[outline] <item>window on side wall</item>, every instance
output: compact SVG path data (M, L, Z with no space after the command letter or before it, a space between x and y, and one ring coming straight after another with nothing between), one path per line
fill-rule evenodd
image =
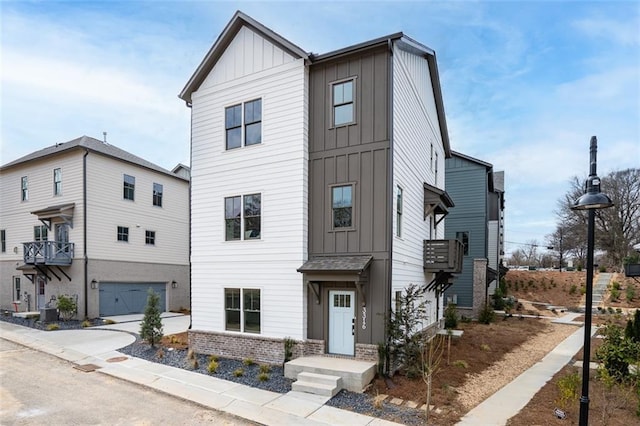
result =
M128 227L118 226L117 229L117 241L128 242L129 233L129 229Z
M151 231L147 230L145 232L145 244L148 245L155 245L155 240L156 236L155 235L155 231Z
M5 253L6 251L6 231L7 230L3 229L1 230L0 231L0 252Z
M397 188L397 198L396 202L397 220L396 236L401 238L402 234L402 226L403 204L403 190L399 185Z
M225 241L240 240L253 240L261 238L261 194L249 194L242 196L225 197Z
M14 299L12 300L17 300L15 301L21 300L21 278L19 277L14 277Z
M259 289L225 288L225 330L231 331L260 334L261 330L261 295Z
M244 146L256 145L262 143L262 99L257 99L247 102L238 104L225 108L225 139L226 151Z
M463 246L463 254L468 256L469 252L469 233L468 231L464 231L462 232L456 232L456 239L462 242Z
M162 207L163 195L163 184L153 183L153 205L155 206Z
M21 200L24 201L28 201L28 177L24 175L21 179Z
M62 173L60 168L56 168L53 172L53 189L54 195L61 195L62 193Z
M333 126L336 127L350 124L355 122L355 106L354 102L355 96L355 82L354 78L349 80L332 84L332 108Z
M128 175L125 174L123 180L123 197L125 200L129 200L134 201L135 187L135 177Z
M353 227L353 185L345 185L343 186L336 186L332 187L332 208L333 228L336 229Z
M48 230L46 226L42 225L36 225L38 226L34 226L34 240L35 242L46 241L48 240Z

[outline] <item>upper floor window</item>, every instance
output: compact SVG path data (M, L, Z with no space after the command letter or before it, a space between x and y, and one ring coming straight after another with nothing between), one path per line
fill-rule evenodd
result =
M3 229L1 230L0 231L0 246L1 244L0 252L5 253L6 251L6 231L7 230Z
M239 104L225 108L226 150L242 147L244 137L244 145L247 146L261 143L261 132L262 112L261 99L257 99L243 104Z
M436 151L435 156L435 173L434 171L435 177L435 186L439 185L438 184L438 154Z
M155 245L155 231L151 231L147 230L145 232L145 244L150 245Z
M156 206L162 207L163 191L163 184L153 183L153 205Z
M260 239L261 233L261 194L248 194L250 195L227 197L225 199L225 241L236 240Z
M39 226L34 226L34 241L38 242L41 241L47 241L48 239L48 229L46 226L42 225L37 225Z
M336 186L332 188L332 206L333 228L349 228L353 226L353 207L352 192L353 188L352 185L346 185L344 186Z
M434 151L433 143L431 143L430 148L430 167L432 171L433 169Z
M332 91L333 126L339 126L352 123L355 121L354 116L354 88L355 90L354 79L333 84Z
M135 186L135 177L124 174L123 191L123 198L129 200L134 200Z
M397 189L396 211L397 217L397 221L396 236L401 238L402 234L402 226L403 204L403 192L402 188L398 186Z
M456 239L462 242L463 246L463 254L468 256L469 252L469 234L468 230L463 232L456 232Z
M128 241L129 233L129 229L128 227L118 226L117 229L117 241L129 242Z
M28 180L27 176L23 176L21 179L21 200L23 201L27 201L28 199Z
M53 182L54 186L53 189L54 195L61 195L62 193L62 173L60 168L56 168L53 172Z

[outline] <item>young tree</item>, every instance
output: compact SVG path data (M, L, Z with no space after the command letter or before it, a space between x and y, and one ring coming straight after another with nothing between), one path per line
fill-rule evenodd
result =
M145 308L143 319L141 323L140 334L141 338L149 343L153 347L163 338L163 329L159 307L159 295L149 288L148 293L147 304Z

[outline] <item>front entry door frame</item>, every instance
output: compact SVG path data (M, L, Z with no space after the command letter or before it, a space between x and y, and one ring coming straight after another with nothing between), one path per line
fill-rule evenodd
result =
M36 280L36 306L38 310L45 308L46 304L46 297L45 293L46 287L46 283L47 279L41 275L37 275Z
M332 354L337 354L355 356L355 306L356 302L355 297L355 291L347 290L329 290L329 308L328 352Z

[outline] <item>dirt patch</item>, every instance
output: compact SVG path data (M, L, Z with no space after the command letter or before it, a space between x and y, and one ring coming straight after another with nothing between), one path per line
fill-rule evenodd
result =
M163 336L163 337L160 343L161 346L166 348L181 349L188 349L188 332L184 332L170 335Z

